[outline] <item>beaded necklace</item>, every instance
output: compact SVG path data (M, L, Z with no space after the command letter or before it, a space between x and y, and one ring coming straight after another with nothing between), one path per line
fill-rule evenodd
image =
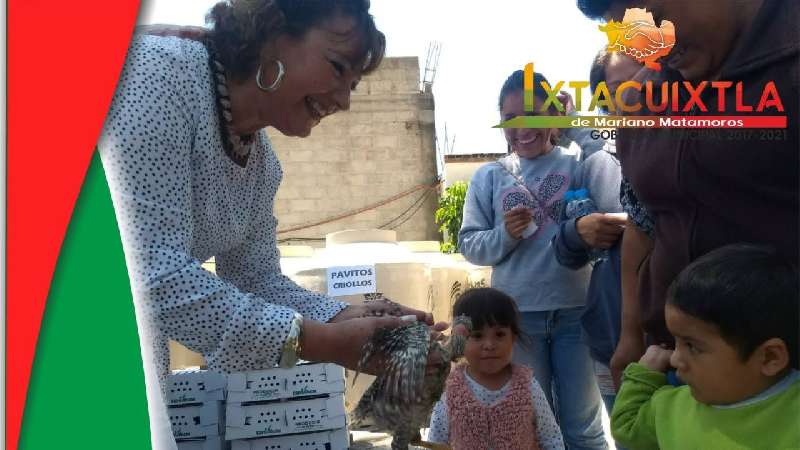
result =
M216 50L212 40L208 38L203 40L209 55L209 65L212 75L212 82L214 86L215 97L223 146L225 153L233 162L242 167L246 166L254 141L254 134L240 135L234 132L232 128L232 122L231 103L228 91L224 65L218 60Z

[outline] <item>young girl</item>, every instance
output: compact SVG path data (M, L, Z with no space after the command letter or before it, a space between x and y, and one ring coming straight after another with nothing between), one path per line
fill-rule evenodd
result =
M561 433L542 390L529 368L511 363L513 347L520 335L519 318L514 302L509 296L494 288L479 288L466 291L454 305L453 316L465 315L472 320L473 330L466 343L464 354L467 362L454 368L447 381L446 390L433 410L428 441L448 444L455 450L482 450L565 449Z
M558 263L554 242L564 242L570 249L607 248L621 236L625 220L604 214L591 214L567 221L564 205L567 191L584 189L598 211L612 211L619 207L620 165L605 149L605 141L592 139L591 130L576 128L562 129L564 138L571 140L580 147L581 152L573 152L555 137L556 130L545 128L504 128L504 134L512 153L478 169L473 176L465 200L462 227L459 234L459 249L469 262L493 267L491 285L513 297L520 312L520 329L531 342L530 348L516 348L513 361L531 367L557 416L566 445L572 450L608 450L603 430L601 398L594 377L594 368L588 347L582 340L581 317L585 309L586 295L591 269L587 266L574 270ZM524 108L524 73L519 69L508 78L501 89L498 103L503 121L526 115L561 115L554 106L542 111L548 97L540 87L547 80L539 73L534 74L536 109L532 112ZM562 100L567 114L573 111L571 100Z

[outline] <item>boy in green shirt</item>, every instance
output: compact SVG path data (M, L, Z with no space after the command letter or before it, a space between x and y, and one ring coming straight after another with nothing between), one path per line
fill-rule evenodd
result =
M681 273L670 288L665 312L667 327L676 340L675 351L652 345L639 362L628 365L613 411L611 421L612 433L617 442L631 449L691 450L800 449L800 374L798 370L798 320L800 316L800 275L793 265L784 261L770 248L739 244L720 248L696 260ZM668 385L665 373L672 365L686 385L678 387Z

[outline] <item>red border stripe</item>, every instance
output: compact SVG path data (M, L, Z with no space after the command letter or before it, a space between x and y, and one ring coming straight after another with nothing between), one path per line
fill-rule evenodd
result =
M6 443L9 450L17 449L30 373L42 316L59 250L121 68L139 7L139 0L63 2L45 2L33 0L7 0L7 186L6 311L7 315L6 348Z

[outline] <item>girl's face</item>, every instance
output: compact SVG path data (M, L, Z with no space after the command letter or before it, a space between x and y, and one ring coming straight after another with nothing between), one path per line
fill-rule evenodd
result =
M498 374L511 364L515 336L509 327L501 326L490 326L486 325L482 329L473 331L469 336L466 342L464 355L472 372L478 375L490 376Z
M552 129L519 128L505 128L504 132L507 142L511 148L512 152L516 152L519 157L528 159L532 159L547 153L553 149L553 145L551 142L551 136L556 131ZM518 116L529 115L538 115L545 114L540 111L529 112L524 110L524 98L522 89L508 93L503 100L501 108L501 120L506 121L512 119ZM543 104L544 100L537 97L536 101L537 109Z

